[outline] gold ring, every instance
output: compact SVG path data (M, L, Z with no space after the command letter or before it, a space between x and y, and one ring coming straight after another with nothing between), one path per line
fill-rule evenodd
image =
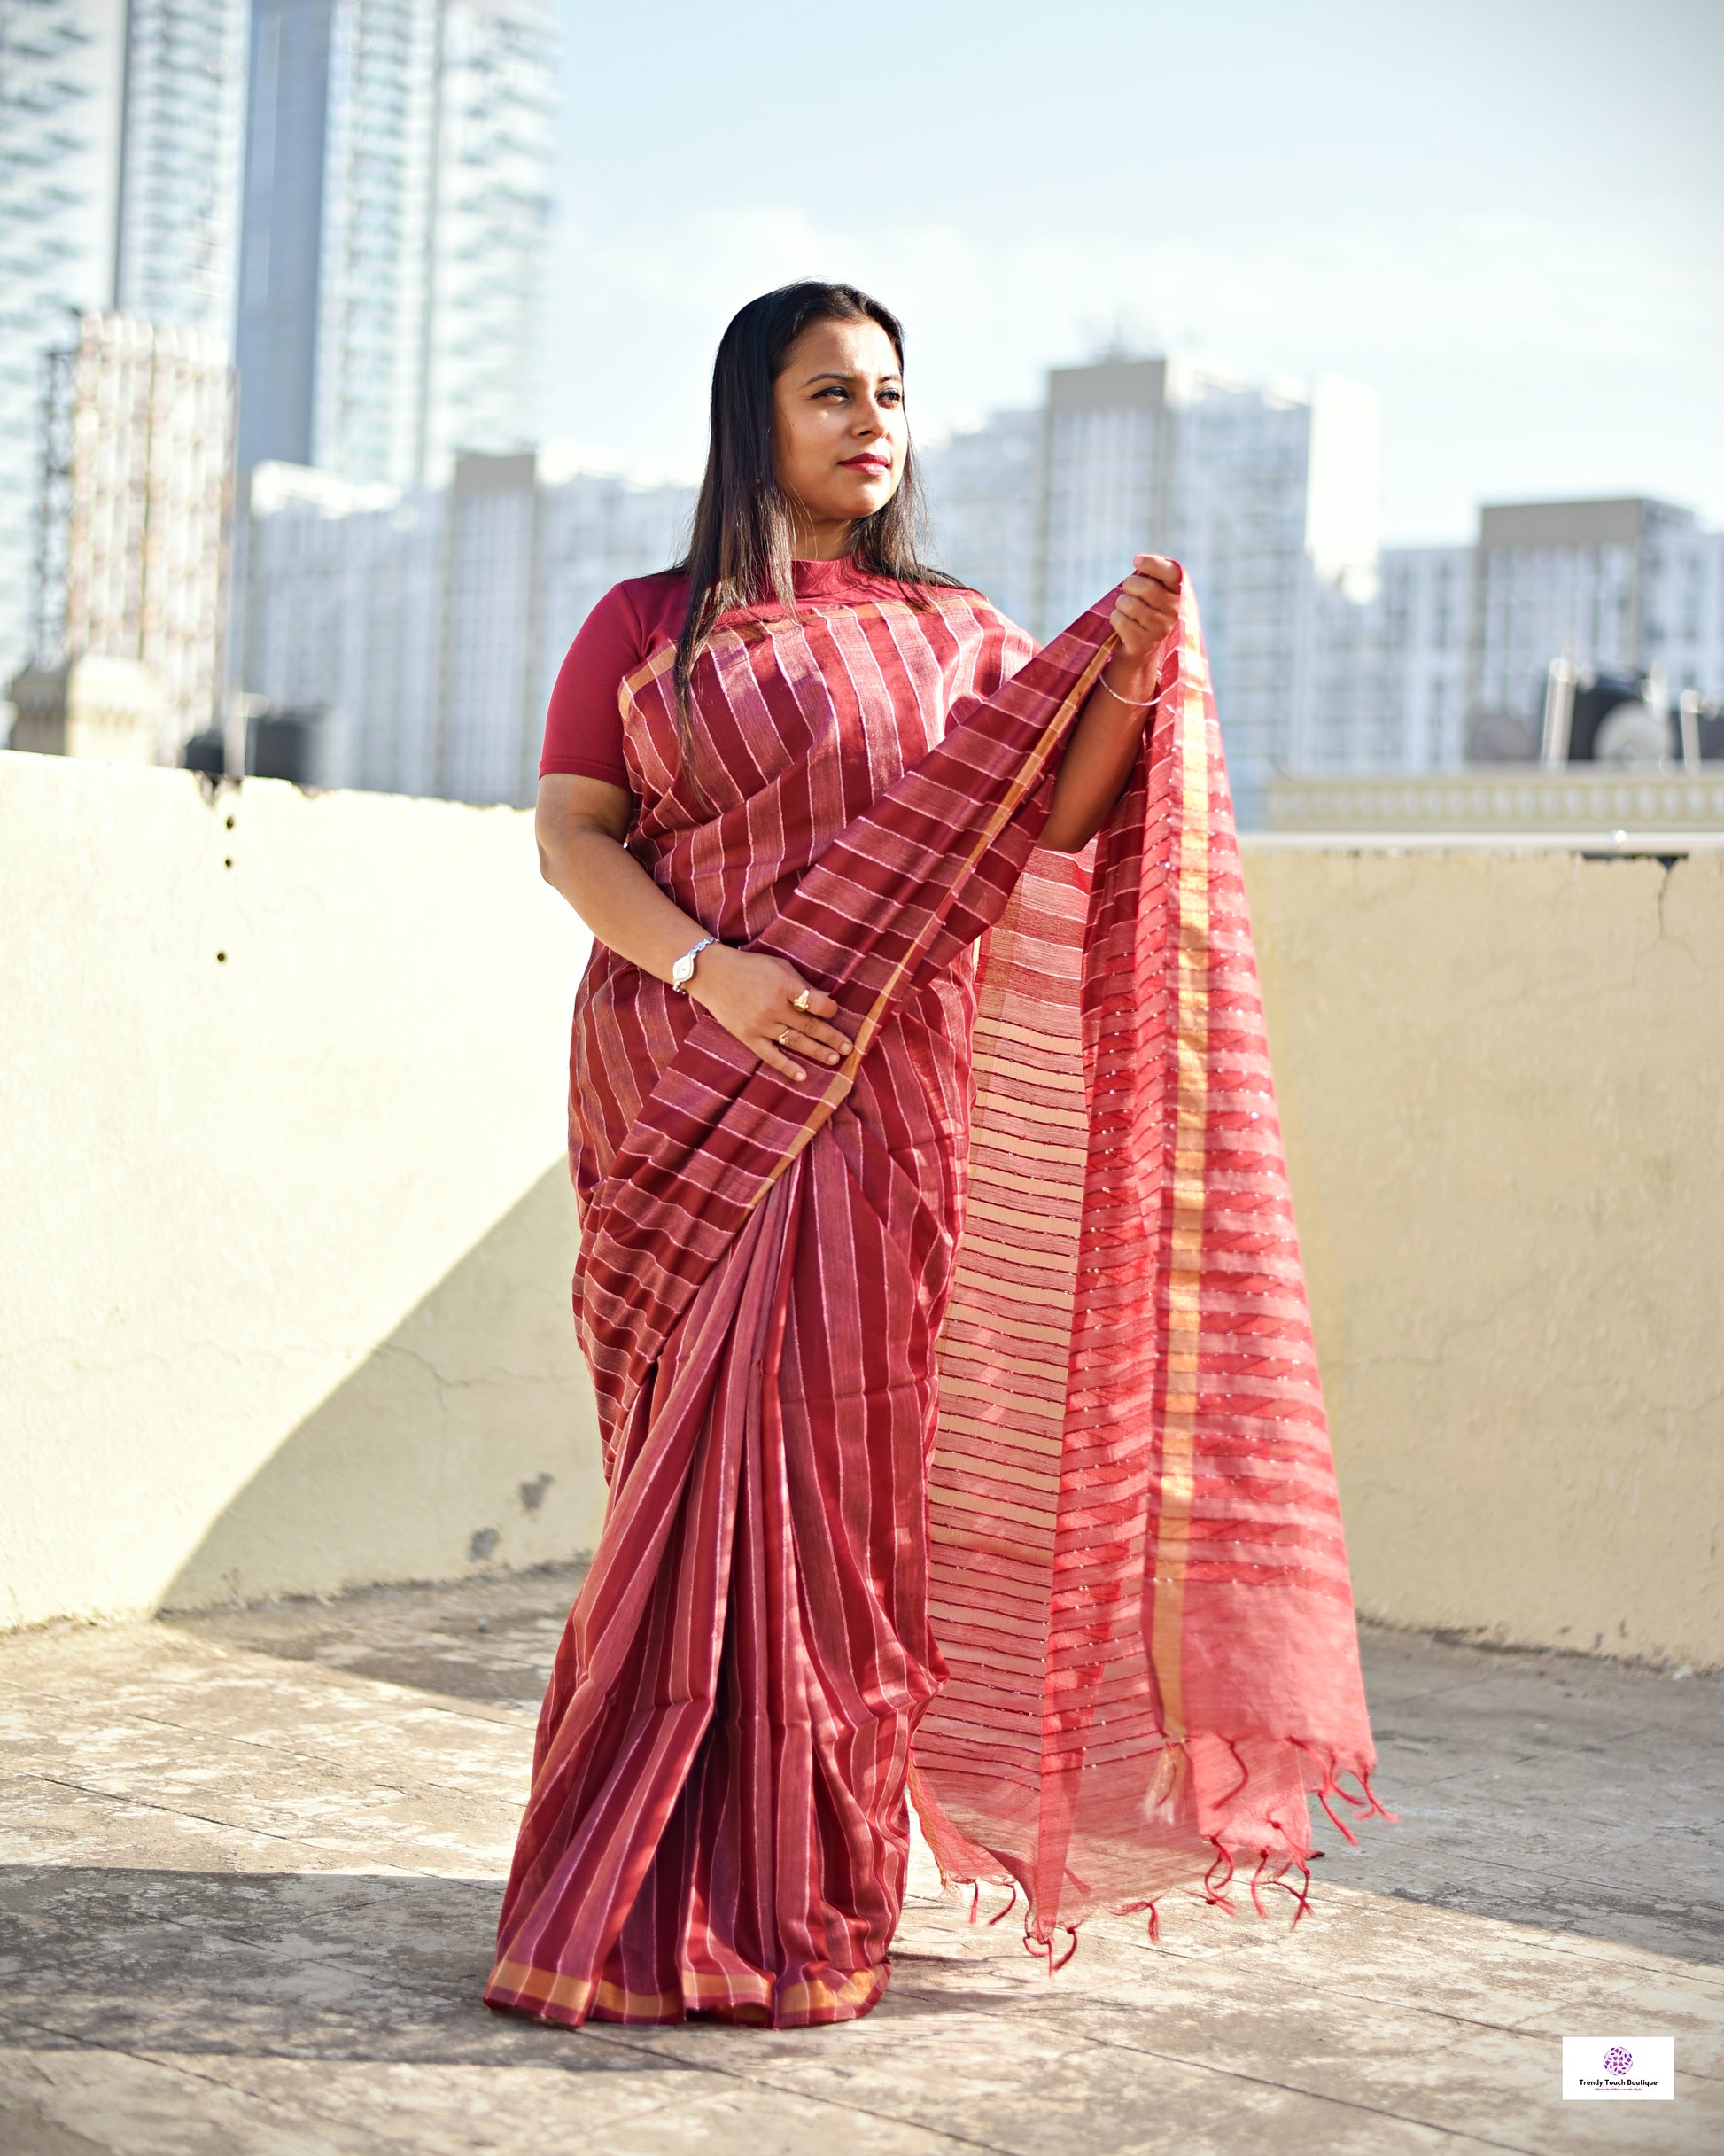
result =
M804 987L792 1000L794 1008L805 1014L810 1008L810 991Z
M787 1047L790 1035L790 1029L787 1027L780 1030L776 1038L777 1043L780 1047Z

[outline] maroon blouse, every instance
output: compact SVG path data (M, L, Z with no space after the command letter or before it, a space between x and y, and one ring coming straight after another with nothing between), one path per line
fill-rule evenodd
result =
M627 790L631 785L625 759L619 689L624 679L653 654L676 642L687 612L688 579L680 572L665 572L623 581L613 588L587 614L566 655L550 697L539 775L562 774L593 778ZM793 587L797 596L830 599L877 597L887 580L860 571L849 560L795 562Z

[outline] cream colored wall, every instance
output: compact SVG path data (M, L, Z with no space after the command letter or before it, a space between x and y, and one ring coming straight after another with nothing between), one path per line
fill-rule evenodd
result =
M1498 1640L1724 1663L1724 852L1698 852L1666 868L1657 860L1590 860L1569 852L1324 852L1248 845L1246 870L1295 1196L1334 1435L1359 1607L1402 1626L1451 1627Z
M591 1404L567 1309L576 1234L563 1156L567 1020L584 938L538 877L525 816L248 781L207 802L187 774L0 754L0 1624L536 1563L592 1546L602 1509ZM1724 1206L1724 856L1593 862L1569 852L1324 852L1261 842L1246 849L1272 1039L1361 1607L1388 1622L1619 1654L1724 1662L1724 1400L1719 1276Z
M0 754L0 1623L124 1612L543 1561L592 1547L602 1511L590 1393L572 1337L567 1297L576 1237L563 1156L568 1016L585 941L571 915L539 880L529 819L515 812L297 790L254 779L207 802L190 774Z

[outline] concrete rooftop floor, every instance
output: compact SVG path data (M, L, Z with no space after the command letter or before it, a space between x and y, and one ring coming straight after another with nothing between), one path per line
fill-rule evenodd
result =
M1133 1919L1086 1926L1076 1959L1051 1981L1005 1925L972 1927L920 1862L883 2006L859 2025L781 2035L712 2027L556 2032L491 2015L478 2003L545 1672L578 1575L561 1569L453 1587L384 1591L119 1628L51 1628L0 1639L0 2149L9 2156L322 2156L337 2152L596 2152L598 2156L998 2151L1017 2155L1399 2156L1399 2152L1724 2152L1724 1845L1719 1835L1724 1681L1367 1631L1366 1670L1383 1756L1378 1786L1402 1819L1354 1851L1325 1832L1315 1912L1298 1930L1170 1900L1157 1949ZM1563 2103L1560 2035L1675 2036L1674 2103Z

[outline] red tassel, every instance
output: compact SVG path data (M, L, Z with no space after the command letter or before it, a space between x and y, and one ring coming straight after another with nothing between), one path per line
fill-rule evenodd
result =
M1013 1881L1011 1885L1010 1900L993 1918L987 1920L990 1926L996 1925L1012 1911L1018 1897L1018 1887Z
M1250 1882L1249 1892L1255 1910L1260 1919L1267 1917L1260 1890L1260 1883L1269 1863L1269 1853L1266 1849L1260 1850L1259 1863Z
M1158 1911L1155 1903L1153 1900L1148 1905L1147 1926L1149 1942L1153 1944L1159 1944L1160 1928Z
M1389 1823L1399 1823L1398 1816L1387 1810L1382 1804L1371 1786L1369 1776L1365 1771L1355 1771L1355 1779L1359 1783L1366 1801L1367 1810L1355 1815L1361 1817L1378 1816Z
M1237 1913L1234 1905L1219 1889L1230 1884L1234 1876L1235 1868L1231 1858L1224 1849L1216 1844L1218 1854L1203 1880L1204 1899L1209 1904L1222 1907L1231 1917ZM1224 1864L1226 1868L1217 1886L1215 1875Z
M1344 1794L1338 1783L1329 1783L1316 1790L1318 1800L1331 1822L1350 1845L1359 1846L1358 1838L1344 1820L1335 1811L1328 1801L1327 1788L1333 1786L1338 1794Z
M1299 1867L1302 1876L1301 1885L1297 1888L1289 1884L1285 1878L1277 1878L1273 1883L1280 1886L1293 1897L1296 1906L1290 1930L1296 1930L1298 1924L1310 1911L1309 1893L1310 1875L1309 1865L1301 1861Z
M972 1886L972 1903L967 1921L973 1926L977 1922L980 1896L980 1883L978 1880L969 1882Z

